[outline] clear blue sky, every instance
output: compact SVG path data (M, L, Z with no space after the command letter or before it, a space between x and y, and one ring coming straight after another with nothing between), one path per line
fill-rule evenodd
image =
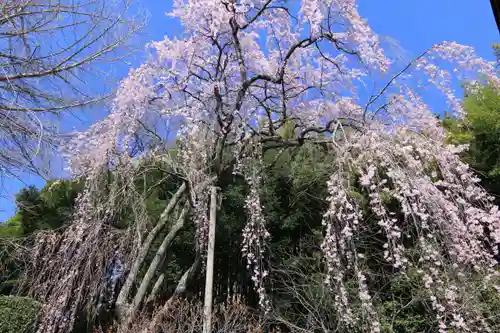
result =
M378 34L390 37L398 42L401 47L411 56L415 56L422 52L433 44L446 40L456 42L474 47L479 55L486 58L493 59L490 43L500 42L499 34L490 5L489 0L421 0L417 1L401 0L358 0L362 16L368 19L370 25ZM162 39L165 34L172 36L178 35L182 31L180 25L163 14L171 9L171 0L136 0L139 4L147 8L151 15L145 34L140 38L142 43L149 41ZM4 221L14 213L13 195L24 186L23 182L15 181L6 181L2 185L9 194L10 198L0 198L0 221ZM33 184L39 187L43 187L43 181L31 176L26 176L23 180L25 184ZM145 55L140 53L132 65L137 66ZM123 67L117 75L122 77L127 74L127 69Z

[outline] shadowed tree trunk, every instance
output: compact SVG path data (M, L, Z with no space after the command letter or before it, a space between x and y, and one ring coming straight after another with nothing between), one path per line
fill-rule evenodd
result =
M154 240L163 229L165 226L171 213L184 193L187 187L184 182L181 186L170 200L167 206L163 212L154 228L149 232L147 237L144 241L138 254L135 260L124 284L121 289L116 302L116 311L119 321L127 321L128 313L131 309L128 300L133 284L141 267ZM142 287L147 289L147 286Z

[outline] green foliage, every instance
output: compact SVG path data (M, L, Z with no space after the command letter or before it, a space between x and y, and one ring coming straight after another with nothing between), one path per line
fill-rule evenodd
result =
M19 212L10 218L4 223L0 224L0 294L9 294L12 290L17 282L16 278L18 274L18 264L11 260L11 253L13 250L13 245L20 241L20 236L22 235L21 216Z
M30 187L21 190L16 196L16 202L20 216L21 227L23 234L29 234L33 232L38 228L39 221L39 216L41 212L42 206L42 202L40 198L40 193L35 186L28 186Z
M78 194L83 189L83 184L80 182L65 180L57 180L53 181L49 181L40 192L40 198L42 203L41 207L41 211L39 215L40 219L38 222L40 228L51 229L56 229L68 224L70 222L74 206L74 202Z
M283 125L278 131L279 136L285 140L288 140L294 138L296 133L296 125L294 120L292 120L286 119Z
M0 225L0 239L13 238L20 236L22 234L21 219L21 215L18 211L14 216L10 217L7 221L1 224Z
M15 253L15 247L19 245L29 247L31 241L29 235L38 230L45 229L56 229L65 225L70 222L74 207L74 201L81 188L81 183L65 180L57 180L53 181L49 181L41 191L32 185L22 190L16 195L17 213L0 226L0 294L10 294L16 286L18 278L23 269L24 265L23 261L16 258Z
M81 191L82 187L82 183L73 181L63 180L51 180L53 181L48 181L44 187L40 192L40 196L44 203L46 207L51 208L55 208L62 207L66 208L71 206L76 198L77 194Z
M488 289L480 288L478 283L476 287L480 294L480 301L478 304L480 310L488 320L491 327L495 327L496 329L500 329L500 296L497 290L492 288Z
M437 325L435 316L430 303L428 295L425 294L425 289L422 283L421 276L414 270L409 270L406 275L397 275L391 278L387 288L383 288L380 296L381 300L378 306L378 310L381 318L381 324L382 332L392 333L397 332L407 332L411 333L430 332L437 331Z
M443 120L443 125L447 131L447 140L453 144L466 144L470 145L470 149L463 154L463 159L474 169L478 172L483 181L483 186L493 194L500 195L500 93L492 87L484 86L474 93L467 96L464 102L464 109L466 114L464 120L459 120L447 117Z
M403 306L399 301L388 301L383 303L379 308L383 315L381 325L382 332L390 333L399 332L411 333L430 332L430 328L434 320L431 313L427 314L421 314L421 311L417 309L413 306L406 308L402 312L401 309Z
M36 320L36 318L41 307L39 303L32 299L24 297L0 296L0 332L5 333L22 333L29 332Z
M47 182L45 186L40 190L33 186L23 189L16 195L17 212L13 218L20 224L20 228L23 235L28 235L37 230L44 229L56 229L63 226L69 222L73 211L74 201L77 195L82 190L82 184L78 182L66 180L55 180Z

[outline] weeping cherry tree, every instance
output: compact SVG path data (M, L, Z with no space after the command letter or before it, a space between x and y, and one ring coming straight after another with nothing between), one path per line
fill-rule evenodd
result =
M324 238L321 246L327 271L324 280L334 297L338 330L381 331L367 264L369 255L357 240L370 229L365 222L374 218L385 242L377 257L395 273L404 275L410 269L417 269L442 332L489 331L489 324L465 292L472 277L480 276L484 287L495 287L495 244L500 241L500 213L467 165L461 162L457 154L465 148L445 144L443 131L434 112L426 102L427 91L440 92L454 117L462 116L461 100L453 92L457 82L485 80L495 87L499 84L494 64L477 57L473 49L450 41L434 45L414 59L403 63L359 14L355 0L311 0L296 2L277 0L175 0L169 18L179 20L185 29L181 36L150 43L151 58L124 78L114 100L112 114L73 138L66 151L73 176L85 179L85 190L77 201L77 210L70 227L63 234L40 233L34 247L32 265L27 271L25 290L44 304L39 327L40 332L67 332L74 325L76 313L83 310L92 318L105 294L115 310L115 315L122 328L130 326L164 281L156 274L178 232L191 222L196 228L196 256L190 268L182 276L172 296L156 309L144 326L144 333L153 331L175 299L182 296L194 274L203 270L206 256L209 215L212 188L219 187L222 175L229 173L243 175L249 188L246 201L247 223L243 230L241 247L264 313L273 306L266 294L266 244L270 238L260 197L266 165L262 157L267 150L289 151L305 145L320 146L335 158L328 185L327 210L323 214ZM177 179L178 186L158 219L152 220L145 207L144 194L137 186L146 169L164 165L168 177ZM368 210L363 208L350 189L358 185L369 199ZM146 257L159 234L165 235L152 260ZM176 139L175 154L167 147ZM133 218L120 219L125 209ZM355 289L347 288L348 281L354 281Z

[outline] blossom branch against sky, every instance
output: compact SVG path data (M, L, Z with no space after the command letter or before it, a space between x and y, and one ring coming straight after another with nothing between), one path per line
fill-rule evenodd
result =
M490 43L498 40L498 34L491 8L487 2L472 2L465 0L454 1L450 0L436 1L427 0L416 3L411 3L395 0L386 0L374 2L370 0L360 0L359 5L359 10L362 16L367 19L370 25L381 37L388 36L398 41L400 46L406 51L401 54L408 60L418 55L431 45L445 40L456 41L462 44L473 46L477 53L484 58L493 59L491 52ZM170 1L145 0L140 3L152 13L147 29L147 36L143 40L161 40L166 35L173 37L178 36L182 30L181 24L172 19L167 19L161 14L173 9ZM44 182L40 179L26 175L23 179L24 183L18 180L6 180L2 185L7 197L0 198L0 221L5 220L13 213L15 207L13 196L18 190L27 184L35 184L42 187ZM129 70L122 66L115 74L118 78L125 76ZM431 102L435 109L445 108L445 102L441 100ZM131 64L137 66L146 55L144 53ZM98 115L91 116L87 115L87 119L98 119L102 117ZM76 124L66 124L70 128ZM464 24L464 22L475 22L472 24Z

